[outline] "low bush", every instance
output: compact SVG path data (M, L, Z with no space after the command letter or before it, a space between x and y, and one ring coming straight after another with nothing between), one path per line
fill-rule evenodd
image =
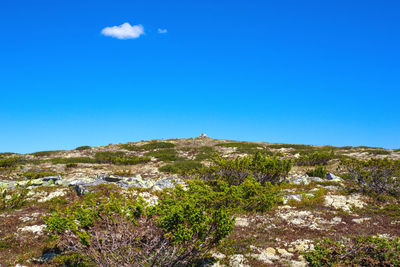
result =
M31 153L31 155L38 157L46 157L51 156L60 152L62 152L62 150L52 150L48 151L43 151Z
M212 165L204 170L200 175L201 178L207 180L222 180L227 182L231 185L239 185L247 178L251 176L257 181L263 185L267 182L276 183L280 182L280 178L286 177L292 167L292 163L290 159L282 159L275 156L264 156L259 152L252 156L238 157L235 159L225 159L217 155L214 159Z
M80 146L76 148L74 149L76 150L81 151L84 150L88 150L92 148L89 146Z
M233 230L233 221L223 209L215 209L200 205L195 198L172 202L162 198L156 207L145 207L143 200L112 194L107 195L93 193L89 193L70 207L55 213L45 219L48 229L59 237L59 245L64 251L66 255L81 255L79 262L84 261L88 264L92 263L98 266L184 266L191 265L197 260L202 258Z
M175 146L175 144L168 142L163 142L153 141L146 144L138 146L139 145L131 144L123 144L119 146L122 148L131 151L138 151L159 149L174 148Z
M383 159L371 159L367 161L363 161L355 159L346 159L341 161L339 168L340 171L344 172L345 176L357 184L359 188L365 192L380 194L388 194L396 196L400 196L400 160L390 160L387 158Z
M68 158L56 157L58 158L54 158L50 159L51 163L54 164L64 164L89 163L95 163L99 162L95 159L90 157L72 157Z
M310 166L323 165L327 165L330 160L335 158L335 155L333 151L329 152L316 152L308 153L300 155L300 157L295 160L295 165L300 166Z
M226 208L230 211L253 211L264 212L268 211L277 203L281 201L279 196L280 190L278 186L274 186L269 183L262 185L252 177L248 177L239 185L231 185L225 181L220 180L211 182L202 180L187 180L187 188L184 189L180 187L173 191L164 192L161 197L165 203L176 203L196 200L197 203L202 206L214 209Z
M327 171L325 167L323 166L319 166L315 167L315 168L311 170L306 172L308 176L312 177L316 177L325 178L327 173Z
M0 167L5 168L10 168L15 167L19 163L21 162L21 158L17 157L10 157L6 158L0 158Z
M67 163L66 166L66 168L74 168L78 167L78 164L76 163Z
M184 161L177 161L173 163L165 165L159 168L159 172L164 172L180 174L185 174L202 169L204 166L201 162L190 160L186 160Z
M197 155L196 153L195 160L197 161L210 160L217 152L213 147L209 146L203 146L199 148L196 151Z
M374 236L370 236L366 237L360 237L346 243L336 242L326 238L316 244L313 250L301 253L310 266L400 266L400 242L398 238L391 240L382 237Z
M29 192L29 191L28 187L30 186L30 182L28 182L25 186L14 189L7 189L2 191L0 195L0 211L11 209L17 209L22 207L26 202L27 196Z
M57 175L57 173L56 172L48 171L40 171L38 172L26 172L21 174L21 176L26 178L27 179L35 179L42 178L44 177Z
M97 152L95 155L95 162L98 163L104 163L122 165L134 165L136 164L149 162L152 159L149 157L127 156L124 152L119 151L115 152L106 151L102 152Z
M371 150L366 150L362 152L366 152L373 155L390 155L391 153L391 152L386 150L380 149L369 149Z

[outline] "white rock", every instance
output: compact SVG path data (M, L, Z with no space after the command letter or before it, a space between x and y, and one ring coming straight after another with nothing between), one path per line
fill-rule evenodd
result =
M46 227L46 225L42 224L44 225L39 225L27 226L17 229L22 232L31 232L36 234L41 235L43 231Z

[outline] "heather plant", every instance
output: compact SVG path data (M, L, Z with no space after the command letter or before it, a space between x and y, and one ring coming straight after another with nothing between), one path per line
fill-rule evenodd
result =
M235 150L241 153L252 154L253 154L263 147L261 145L253 143L239 142L229 142L227 143L222 143L216 144L216 146L225 147L233 147L237 149Z
M235 159L225 159L218 155L214 158L213 163L210 167L204 170L200 176L202 179L211 180L222 180L231 185L239 185L245 181L245 179L251 176L257 181L262 184L265 184L266 182L277 183L288 174L292 166L292 163L290 159L282 159L275 156L265 156L259 152L252 156L238 157Z
M383 237L375 236L370 236L366 237L359 237L346 243L333 241L328 238L323 239L316 244L313 250L302 253L303 257L308 262L309 266L400 266L400 242L398 238L390 240Z
M44 177L57 175L57 173L56 172L48 171L39 171L37 172L33 171L29 171L31 172L26 172L21 174L21 176L27 179L35 179L42 178Z
M3 168L11 168L16 166L22 160L18 157L9 157L5 158L0 158L0 167Z
M51 150L47 151L42 151L31 153L31 155L38 157L46 157L51 156L60 152L62 152L62 150Z

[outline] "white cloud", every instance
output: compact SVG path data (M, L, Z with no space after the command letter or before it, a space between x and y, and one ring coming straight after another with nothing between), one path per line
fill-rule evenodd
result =
M158 28L158 33L163 34L167 33L168 32L167 29L164 29Z
M127 23L124 23L119 26L106 27L102 29L101 33L106 36L109 36L120 39L132 39L140 37L144 33L144 29L142 25L133 25L133 26L126 22Z

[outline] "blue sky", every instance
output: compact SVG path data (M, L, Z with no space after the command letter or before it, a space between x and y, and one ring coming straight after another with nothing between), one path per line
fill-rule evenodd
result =
M3 1L0 10L1 33L0 38L0 150L24 153L53 149L71 149L81 145L96 145L162 138L194 137L203 132L214 138L239 140L330 145L365 145L390 148L400 148L400 1L380 1L365 0L303 1L293 0L271 1L100 1L50 0L52 1ZM136 30L132 39L120 39L102 34L103 28L121 25L127 23Z

